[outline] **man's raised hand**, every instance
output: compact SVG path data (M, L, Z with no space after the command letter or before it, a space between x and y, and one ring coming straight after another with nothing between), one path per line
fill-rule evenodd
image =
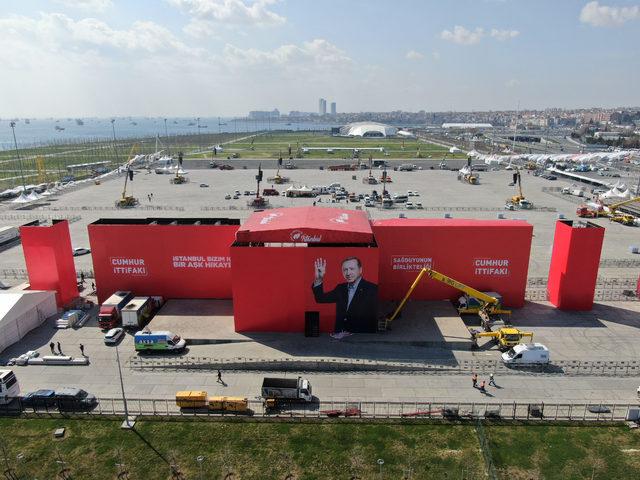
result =
M314 265L315 267L315 278L317 282L322 282L326 272L326 260L321 258L317 258Z

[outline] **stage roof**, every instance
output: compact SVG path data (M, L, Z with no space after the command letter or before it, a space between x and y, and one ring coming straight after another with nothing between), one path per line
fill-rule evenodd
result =
M531 228L531 224L523 220L507 219L492 220L476 219L466 219L444 218L436 219L432 218L428 219L398 218L392 219L385 219L373 221L373 227L452 227L527 227Z
M311 243L368 244L374 241L373 233L367 214L363 211L321 207L301 207L272 209L254 213L241 226L236 235L236 241L241 242L290 243Z

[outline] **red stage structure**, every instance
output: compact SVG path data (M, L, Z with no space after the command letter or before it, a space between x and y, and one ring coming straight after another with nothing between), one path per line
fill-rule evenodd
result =
M33 226L29 225L20 227L20 236L29 278L30 288L34 290L56 290L56 300L58 307L62 307L78 297L78 292L76 272L74 262L68 222L64 220L54 220L52 226Z
M98 298L101 303L116 290L131 290L137 295L158 295L168 298L213 298L224 299L231 298L231 264L229 250L240 223L238 219L194 218L150 218L146 219L101 219L88 226Z
M513 220L429 219L404 219L374 220L372 228L380 253L380 300L397 300L402 298L420 270L426 266L482 291L498 292L502 295L505 305L516 308L523 307L526 287L533 227L525 221ZM429 300L457 299L461 292L438 281L427 279L418 286L412 295L412 299Z
M547 289L549 300L552 304L563 310L586 311L592 309L603 241L605 229L595 223L580 221L558 220L556 224L553 249L549 272Z
M336 304L317 303L312 290L315 273L314 265L317 259L326 260L326 273L323 284L324 291L328 291L345 281L342 272L342 263L346 258L357 257L362 265L363 279L374 284L378 284L378 252L368 218L364 212L331 208L303 207L270 210L256 213L249 218L238 232L236 241L231 248L235 330L240 331L263 331L302 332L305 325L305 312L319 312L321 332L333 332L336 319ZM375 318L370 326L375 330Z

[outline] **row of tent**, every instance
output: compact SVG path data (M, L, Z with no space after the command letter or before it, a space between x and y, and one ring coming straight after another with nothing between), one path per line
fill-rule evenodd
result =
M539 165L543 165L549 162L561 162L586 163L606 162L621 161L633 159L640 160L640 152L631 150L623 150L615 152L597 152L573 154L520 154L512 155L482 154L474 150L468 152L468 156L488 164L508 164L517 161L534 162Z

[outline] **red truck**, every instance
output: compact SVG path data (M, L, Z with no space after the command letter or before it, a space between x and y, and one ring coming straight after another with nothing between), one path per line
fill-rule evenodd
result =
M101 329L107 330L121 325L122 316L121 312L124 307L135 297L131 291L117 291L102 304L99 311L98 320L98 324Z

